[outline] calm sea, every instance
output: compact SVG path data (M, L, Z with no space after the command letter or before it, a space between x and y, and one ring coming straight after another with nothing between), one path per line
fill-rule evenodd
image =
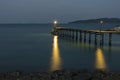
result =
M98 46L96 47L92 44L90 45L86 43L82 43L68 40L62 39L57 36L52 36L50 33L53 27L53 25L51 24L0 24L0 72L4 72L20 70L26 72L46 71L50 71L64 69L89 69L87 70L96 69L105 69L117 71L120 71L120 63L119 65L120 57L120 35L113 35L112 43L112 47L109 47L107 42L108 38L109 37L105 37L105 44L102 49ZM61 24L61 26L78 28L87 29L105 29L112 28L116 26L116 24L106 24L102 25L96 24Z

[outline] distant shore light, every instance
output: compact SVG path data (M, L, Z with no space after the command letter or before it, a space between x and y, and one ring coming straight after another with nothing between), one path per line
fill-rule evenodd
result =
M54 24L57 24L59 22L56 20L55 19Z

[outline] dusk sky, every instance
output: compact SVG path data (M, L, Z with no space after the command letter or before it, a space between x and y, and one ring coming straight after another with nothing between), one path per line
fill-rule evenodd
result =
M0 0L0 23L50 23L54 20L56 19L60 22L67 22L76 20L96 18L102 18L106 17L110 18L114 17L115 18L120 18L120 0Z

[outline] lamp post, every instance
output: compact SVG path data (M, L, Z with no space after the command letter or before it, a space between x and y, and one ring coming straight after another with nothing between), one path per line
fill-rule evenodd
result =
M56 20L52 23L54 24L54 28L58 27L57 26L58 21Z
M103 21L100 21L101 26L102 28ZM101 33L101 29L100 27L100 31Z
M101 31L102 29L100 27L100 34L101 38L100 41L100 45L101 47L104 43L104 35ZM102 28L103 22L103 21L100 21L101 26Z

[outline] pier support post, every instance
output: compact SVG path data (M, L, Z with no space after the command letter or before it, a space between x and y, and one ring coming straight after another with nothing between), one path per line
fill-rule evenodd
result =
M61 30L61 37L63 37L63 30Z
M70 41L72 38L72 30L70 28Z
M62 30L60 30L60 37L62 37Z
M112 44L112 33L109 33L109 46L113 45Z
M82 31L80 31L80 34L79 39L81 43L82 41Z
M100 37L101 37L100 44L100 46L103 46L104 44L104 33L102 33Z
M69 39L71 39L71 30L69 30Z
M58 36L60 36L60 30L58 30Z
M63 30L61 30L61 37L63 37Z
M63 39L65 37L65 33L63 29L62 34L63 32Z
M78 31L76 29L76 42L78 39Z
M65 31L63 29L63 37L65 37Z
M60 34L61 30L58 30L58 36L62 35L61 34L61 32Z
M84 30L84 44L86 41L86 32Z
M66 30L64 30L64 38L66 38Z
M95 37L93 38L95 38L94 43L96 47L97 44L97 33L95 33Z
M104 45L104 32L102 35L102 45Z
M67 38L67 30L63 31L65 32L65 38Z
M89 32L89 45L91 42L91 32Z
M69 40L69 28L67 31L67 37Z
M67 29L66 30L66 39L70 38L69 37L69 33Z
M63 30L63 36L65 39L65 30Z
M72 30L72 40L74 40L74 30Z
M65 37L65 31L63 29L63 37Z

